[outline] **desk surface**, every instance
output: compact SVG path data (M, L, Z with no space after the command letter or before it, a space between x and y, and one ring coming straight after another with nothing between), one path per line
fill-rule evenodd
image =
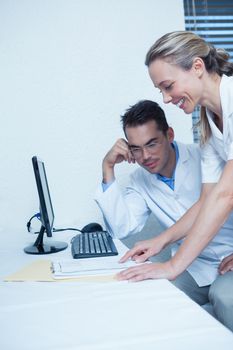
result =
M227 350L233 348L233 334L166 280L151 280L138 283L118 282L61 282L57 283L47 282L3 282L4 277L29 263L38 259L53 259L55 255L36 256L24 254L23 248L35 238L30 235L8 232L7 238L1 237L5 242L0 249L1 262L0 273L0 327L1 331L0 348L6 350L20 349L25 350L54 350L119 349L123 350L152 349L166 350L221 349ZM65 237L68 242L75 233L56 233L56 239L61 241ZM71 257L69 246L68 250L56 254L56 258ZM120 251L125 250L121 243L116 242Z

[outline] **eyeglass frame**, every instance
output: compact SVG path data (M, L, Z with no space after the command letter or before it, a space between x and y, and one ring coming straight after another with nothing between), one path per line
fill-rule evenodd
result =
M141 158L143 154L143 150L146 149L150 155L155 153L157 148L163 143L163 140L159 142L154 140L155 139L151 139L143 146L139 146L129 145L129 148L134 158L137 159ZM139 152L139 154L135 154L135 150L137 152Z

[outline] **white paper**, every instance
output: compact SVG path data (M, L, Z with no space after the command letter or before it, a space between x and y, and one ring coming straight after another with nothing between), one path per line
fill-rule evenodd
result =
M53 278L73 278L81 276L86 276L107 275L111 275L116 273L129 267L138 265L133 261L128 261L124 263L119 263L118 261L106 262L103 257L102 259L92 259L74 260L70 260L56 261L52 262Z

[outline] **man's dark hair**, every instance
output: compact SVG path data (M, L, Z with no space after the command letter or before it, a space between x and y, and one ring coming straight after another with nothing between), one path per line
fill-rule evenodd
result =
M154 120L156 123L158 130L162 131L165 136L169 126L166 119L165 114L161 107L155 102L148 100L141 100L127 109L124 115L121 116L121 120L123 129L126 136L126 127L135 127L139 125L143 125L149 121Z

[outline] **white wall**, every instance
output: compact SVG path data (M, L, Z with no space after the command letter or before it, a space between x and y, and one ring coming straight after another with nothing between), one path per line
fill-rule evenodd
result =
M183 0L16 0L0 0L0 112L1 116L0 189L0 201L1 231L8 227L25 230L26 220L38 210L38 201L30 157L37 155L44 159L47 169L47 174L56 217L56 226L66 225L79 227L91 221L103 221L93 198L93 194L97 185L101 180L101 160L116 138L123 136L119 117L129 105L141 99L153 99L162 104L161 96L153 87L144 64L145 55L148 49L158 37L166 32L184 28L183 7ZM169 123L175 128L177 139L192 143L191 118L186 116L175 107L162 105L167 113ZM132 167L126 164L118 167L118 176L123 182Z

